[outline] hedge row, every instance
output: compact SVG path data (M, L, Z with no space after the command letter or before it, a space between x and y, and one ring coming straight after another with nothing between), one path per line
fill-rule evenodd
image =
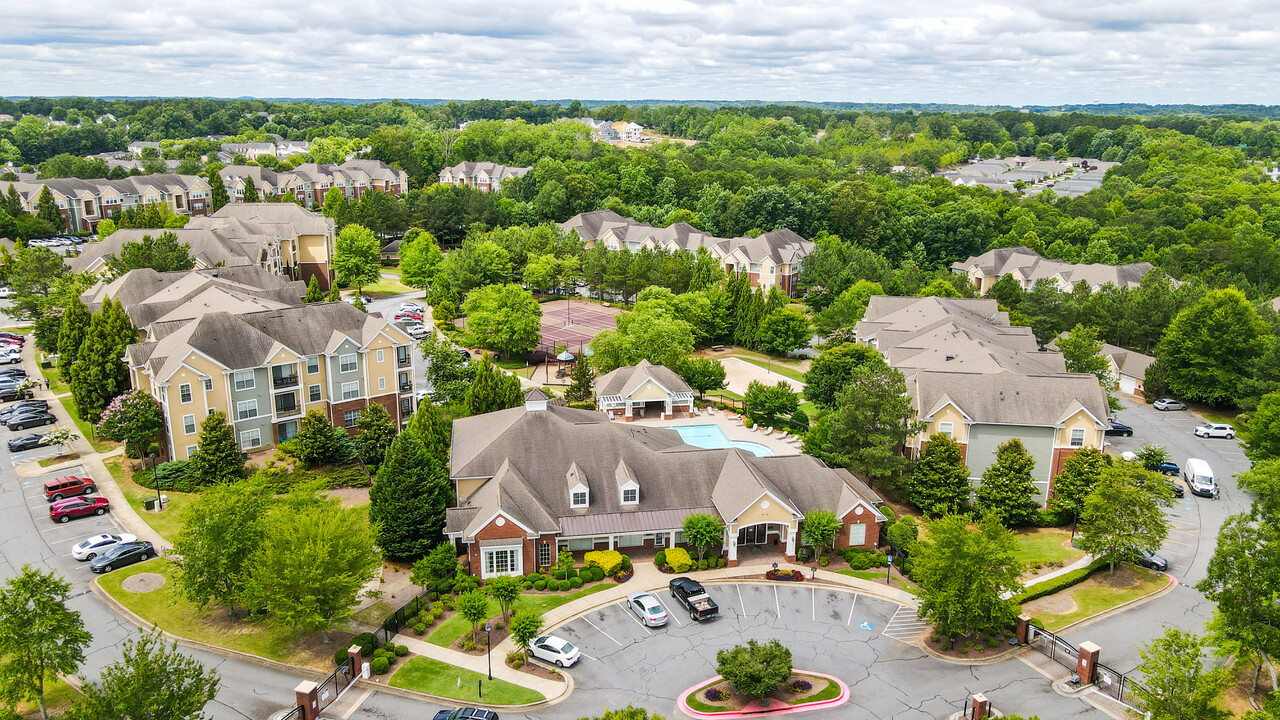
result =
M1087 579L1094 572L1108 564L1105 560L1100 559L1094 561L1085 567L1077 569L1043 582L1034 585L1012 598L1016 603L1021 604L1050 595L1080 583Z

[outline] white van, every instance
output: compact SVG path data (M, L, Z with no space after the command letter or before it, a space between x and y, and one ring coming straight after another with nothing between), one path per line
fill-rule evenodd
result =
M1198 458L1188 458L1182 472L1182 477L1194 495L1206 497L1215 497L1219 491L1212 470L1206 461Z

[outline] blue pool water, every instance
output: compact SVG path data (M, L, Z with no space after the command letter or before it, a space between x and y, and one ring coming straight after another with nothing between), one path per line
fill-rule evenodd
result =
M720 427L716 425L696 425L694 426L683 426L674 428L686 444L696 447L713 449L734 447L745 450L761 457L774 455L774 450L762 444L748 441L731 441Z

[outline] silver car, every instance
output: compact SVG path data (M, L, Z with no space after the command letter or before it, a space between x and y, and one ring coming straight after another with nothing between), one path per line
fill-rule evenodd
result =
M1186 404L1173 398L1162 398L1153 403L1154 409L1162 411L1184 411L1188 409Z
M647 627L660 627L666 625L669 619L668 614L656 597L646 592L636 592L628 595L628 607Z
M1196 437L1211 438L1224 438L1231 439L1235 437L1234 427L1228 424L1216 423L1210 423L1194 428L1194 433Z

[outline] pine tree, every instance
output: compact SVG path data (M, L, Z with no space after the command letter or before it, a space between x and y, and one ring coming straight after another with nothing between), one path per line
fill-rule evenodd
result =
M377 532L379 546L385 556L392 558L415 558L426 554L439 540L444 524L444 505L437 503L432 491L432 476L441 474L444 470L438 461L430 455L414 433L401 433L388 450L370 493L369 517Z
M565 398L571 402L581 402L591 399L594 393L592 382L595 375L591 368L588 360L584 357L578 359L573 368L570 375L572 382L565 392Z
M98 423L102 412L111 400L130 389L127 367L121 359L126 346L137 341L136 330L118 302L107 299L100 311L92 317L74 364L69 367L71 389L80 417L93 424Z
M63 381L70 379L70 369L77 359L89 327L92 318L87 308L76 298L71 302L63 313L61 326L58 337L57 351L59 355L58 360L58 368Z
M308 283L306 292L302 302L307 303L313 303L323 301L325 296L319 285L317 275L312 275Z
M371 472L376 472L381 464L388 449L396 436L396 428L386 408L379 403L371 402L356 421L357 433L354 442L358 455Z
M447 465L451 434L451 421L445 417L438 407L428 401L424 400L420 404L406 426L405 432L413 434L421 441L429 454Z
M215 411L206 417L201 425L198 448L191 460L192 478L197 485L223 484L243 477L245 473L245 461L237 444L232 427L228 424L226 414L220 411Z
M962 512L969 500L971 492L968 470L964 462L961 447L949 436L938 434L930 438L917 462L910 481L911 502L927 514L936 516Z
M336 283L334 283L325 299L326 301L331 302L336 302L341 299L340 292L338 288Z
M477 367L473 382L464 397L470 415L477 415L518 406L522 403L521 387L518 378L501 370L489 358L485 358Z
M1034 461L1019 438L1013 438L1000 445L997 451L995 462L984 472L981 483L976 493L977 505L984 512L992 511L999 514L1001 522L1008 527L1031 525L1039 508L1035 500L1036 488L1033 481Z
M8 192L5 198L4 206L11 216L17 217L23 212L23 208L20 196L17 191L15 185L11 183L9 186Z
M243 191L242 199L244 203L255 203L260 202L259 194L255 184L251 176L246 176Z
M50 190L47 185L42 187L37 203L37 217L46 223L56 232L62 232L66 230L67 224Z
M211 199L212 210L215 212L225 206L229 201L229 197L224 183L219 172L215 171L210 173Z

